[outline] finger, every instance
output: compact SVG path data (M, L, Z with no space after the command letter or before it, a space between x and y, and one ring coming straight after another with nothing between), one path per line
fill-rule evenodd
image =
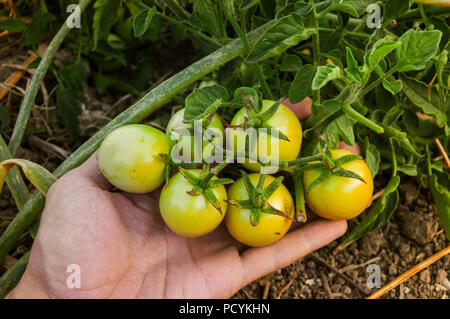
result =
M272 245L258 248L252 248L246 251L241 255L244 272L244 285L245 285L261 277L284 267L317 249L331 242L344 234L347 228L347 221L335 221L320 219L310 223L299 229L288 233L284 238Z
M87 182L102 189L106 190L110 190L114 188L114 186L108 182L108 180L104 177L99 168L98 163L98 150L80 166L71 171L70 174L75 176L84 178Z
M302 121L309 117L312 113L312 99L308 97L297 103L291 103L288 98L282 100L282 104L286 105L289 108L295 113L298 118Z
M356 142L352 145L351 146L342 141L340 141L338 146L338 150L339 149L347 150L357 155L361 155L361 151L359 146Z

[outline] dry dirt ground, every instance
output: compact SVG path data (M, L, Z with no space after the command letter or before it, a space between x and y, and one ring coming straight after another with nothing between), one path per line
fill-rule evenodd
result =
M410 268L448 245L431 198L427 190L423 189L412 179L403 176L401 190L400 204L391 221L376 231L335 254L333 252L339 244L339 240L296 262L285 268L256 281L239 291L233 298L363 298L377 289L368 289L366 283L368 276L367 267L370 263L379 265L381 272L381 285L384 285ZM49 108L39 96L29 125L37 133L27 135L18 156L34 161L52 170L79 144L65 134L59 134L46 126L45 121ZM382 298L448 298L450 291L450 254L389 292ZM121 107L119 98L112 96L97 97L94 89L86 89L83 99L84 105L80 121L84 132L95 131L106 123L111 115L107 113L113 105L119 111ZM16 207L7 189L0 196L0 234L4 231L16 213ZM0 66L7 64L19 64L26 59L29 53L22 51L11 53L10 50L0 49ZM32 240L29 234L24 234L11 253L17 259L31 247ZM10 106L9 111L15 114L20 103L20 92L17 91L2 102ZM13 71L10 67L2 67L0 73L0 83ZM17 85L24 88L31 75L27 74ZM2 134L7 140L10 136L11 130L3 130ZM46 82L50 96L55 85ZM131 105L132 97L123 101L123 105ZM349 228L354 227L356 221L350 221ZM378 180L378 189L383 185ZM339 270L345 277L336 274Z

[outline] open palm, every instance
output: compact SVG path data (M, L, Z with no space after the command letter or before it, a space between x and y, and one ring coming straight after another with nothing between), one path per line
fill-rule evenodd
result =
M259 248L247 248L233 240L223 225L210 234L194 239L185 239L171 232L161 219L158 206L158 192L144 195L138 195L111 191L112 187L104 178L97 168L97 157L95 153L86 163L62 177L50 189L37 236L32 249L29 263L23 278L10 297L110 298L227 298L251 281L285 266L342 235L346 229L346 222L317 220L289 233L281 240L270 246ZM79 265L81 284L79 288L67 285L67 280L71 273L67 271L69 265Z

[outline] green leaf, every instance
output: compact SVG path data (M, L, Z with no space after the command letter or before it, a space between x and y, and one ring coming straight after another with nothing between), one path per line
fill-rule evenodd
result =
M5 30L9 32L10 33L17 33L21 32L25 29L26 25L21 19L5 19L7 20L0 21L0 30Z
M23 44L31 46L37 45L41 43L48 34L48 28L51 21L57 20L55 16L48 12L44 12L40 7L34 15L33 19L26 29L23 40Z
M395 107L390 108L383 118L382 123L386 125L392 125L396 123L400 117L404 112L398 105L393 106Z
M399 195L397 190L400 180L399 176L393 176L388 184L385 188L385 192L379 200L375 204L368 213L356 227L346 236L341 244L341 246L345 245L362 237L379 227L382 224L388 222L393 213L396 209L398 203Z
M251 49L247 59L248 62L253 63L281 54L290 47L296 45L300 42L309 38L314 32L314 28L304 28L303 19L298 13L293 13L284 17L279 20L263 33L263 35L256 41Z
M371 173L373 179L377 175L379 168L379 167L381 160L380 156L380 152L376 146L372 144L368 144L366 151L366 158L365 156L366 163Z
M326 112L330 113L334 113L342 108L342 107L345 103L344 101L333 99L329 100L327 100L323 102L323 108Z
M332 7L331 10L334 11L339 11L348 14L353 17L356 18L360 17L359 16L358 13L355 9L355 8L348 4L344 2L336 2L330 7Z
M219 9L219 6L215 2L217 1L207 0L196 0L193 5L193 9L194 13L198 16L202 29L218 38L221 38L222 30L221 23L222 19L222 15Z
M445 230L448 239L450 240L450 194L449 190L448 185L441 185L438 183L438 179L437 175L431 175L429 178L429 186L435 203L439 214L440 220ZM448 173L445 173L444 181L446 179L448 184L449 177Z
M349 117L345 114L343 114L336 119L336 123L339 129L339 134L343 141L348 145L354 145L355 143L355 138L353 130L353 127L356 122L356 121Z
M438 30L426 31L419 31L411 29L402 35L399 39L400 46L396 49L396 54L398 70L401 72L420 70L424 69L429 60L438 52L439 44L442 34L442 32Z
M392 41L390 37L386 37L376 42L370 51L365 54L364 59L365 64L364 66L366 74L372 72L379 63L391 52L399 47L400 43Z
M106 38L117 17L117 13L121 3L121 0L97 0L94 4L94 9L95 11L93 21L93 30L94 48L96 48L100 40L102 40Z
M391 22L391 21L407 12L410 8L410 6L415 2L412 0L389 0L385 3L384 7L383 18L383 27L384 27L388 26Z
M301 58L296 55L286 54L282 56L282 58L281 63L279 67L279 70L285 72L296 72L301 68L303 64Z
M141 11L134 17L133 21L134 37L141 37L149 29L150 23L152 19L156 12L156 8L154 7L150 9L145 9Z
M338 66L330 64L326 64L328 65L318 67L312 83L312 90L316 90L321 88L326 85L329 81L336 79L341 75L341 70Z
M385 79L384 79L382 83L383 87L393 95L395 95L401 92L403 88L401 80L397 80L390 82L389 80Z
M81 113L81 96L79 92L71 88L65 86L61 84L59 84L56 90L56 103L61 117L65 126L69 132L73 137L78 137L80 132L79 131L79 124L78 117Z
M239 87L241 88L237 88L234 92L234 98L233 102L239 104L240 104L248 109L252 109L253 108L256 112L260 112L260 111L262 107L262 99L256 90L252 88L246 87Z
M402 149L411 154L416 156L420 156L420 155L417 151L406 133L399 130L391 126L380 124L380 126L382 126L384 130L384 134L387 138L392 137L399 145Z
M312 64L307 64L298 69L298 70L293 81L290 86L288 94L289 100L293 103L297 103L301 101L305 98L313 94L312 89L312 84L314 77L315 73L315 69Z
M403 165L399 165L397 169L398 169L398 171L402 172L407 175L410 176L417 176L417 165L411 164L401 164Z
M426 85L422 82L404 75L400 75L400 78L403 84L403 90L406 95L413 104L422 110L425 114L433 116L436 120L436 124L440 127L442 127L447 124L447 116L440 106L441 102L435 88L431 88L431 92L430 99L428 97L428 89Z
M219 85L214 85L214 86L202 88L202 89L195 88L192 93L187 96L185 100L185 107L184 120L190 121L194 119L203 113L215 102L220 99L225 100L228 98L228 94L225 88Z
M353 55L352 51L351 51L350 47L346 47L346 59L347 65L346 72L355 82L359 83L361 80L362 71Z

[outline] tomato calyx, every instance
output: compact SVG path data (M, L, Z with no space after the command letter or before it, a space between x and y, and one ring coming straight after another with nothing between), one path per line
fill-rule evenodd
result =
M252 101L251 99L245 99L243 96L242 100L244 101L243 104L246 110L247 114L244 118L244 122L239 125L231 125L227 127L235 129L240 128L246 130L249 128L261 128L266 129L267 133L270 135L286 141L290 141L288 137L278 129L266 123L276 112L280 106L281 102L281 99L272 104L269 109L268 109L261 114L258 112L260 112ZM257 130L257 134L259 134L259 130Z
M303 166L298 166L293 169L295 172L296 176L300 176L307 171L316 170L320 172L320 175L305 189L309 192L313 189L327 180L332 176L346 177L356 179L366 184L368 183L358 174L352 171L344 169L341 166L349 162L363 159L361 156L354 154L345 155L337 159L334 159L323 137L319 136L321 144L323 148L323 158L321 162L310 163Z
M186 191L187 194L191 196L196 196L203 195L211 204L222 215L221 205L220 205L219 201L213 191L213 189L221 185L233 183L234 181L228 178L215 178L218 174L228 163L222 163L211 169L209 164L204 164L201 174L197 176L191 173L188 169L180 168L179 171L182 176L192 185L192 189L190 191Z
M282 176L277 177L274 181L264 188L265 174L261 174L256 187L253 185L245 171L241 170L241 174L243 179L244 185L247 191L249 198L245 200L228 199L227 201L229 204L242 209L250 209L250 222L252 226L256 226L259 222L262 213L277 215L294 221L288 214L281 210L275 208L267 201L270 197L280 186L283 180ZM287 206L284 210L288 211Z

